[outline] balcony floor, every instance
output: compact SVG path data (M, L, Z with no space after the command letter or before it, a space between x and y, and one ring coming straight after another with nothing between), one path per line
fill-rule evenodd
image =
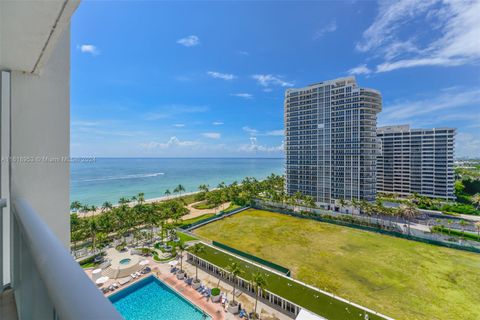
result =
M17 320L18 318L17 314L15 301L14 297L13 290L9 289L2 293L0 293L0 319L5 320Z

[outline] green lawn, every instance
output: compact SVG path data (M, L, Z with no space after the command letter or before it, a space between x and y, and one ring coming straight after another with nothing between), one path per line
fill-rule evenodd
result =
M276 274L239 259L231 255L205 245L205 251L199 254L200 257L226 270L231 263L235 262L239 263L243 272L240 277L247 281L251 281L251 275L255 273L262 273L267 281L267 289L273 293L279 295L292 302L293 302L330 320L353 320L364 319L365 315L365 311L355 306L344 302L312 289L304 285L296 283L288 278ZM370 320L379 320L384 319L373 313L368 313Z
M480 255L421 243L350 228L258 210L247 210L233 216L207 225L195 230L198 235L217 241L287 267L292 271L293 277L397 319L480 319Z

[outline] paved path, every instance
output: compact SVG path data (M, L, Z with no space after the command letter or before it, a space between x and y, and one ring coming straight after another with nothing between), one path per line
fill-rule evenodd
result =
M194 218L195 218L202 215L210 213L217 213L223 210L224 210L230 206L231 202L227 202L223 204L216 208L210 209L197 209L193 207L198 204L205 202L204 201L200 201L191 204L186 207L189 209L190 213L182 217L183 220Z

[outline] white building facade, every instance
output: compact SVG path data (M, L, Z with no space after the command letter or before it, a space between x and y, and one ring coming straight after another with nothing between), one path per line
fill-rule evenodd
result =
M377 114L381 111L382 105L381 95L377 90L358 87L354 77L346 77L313 84L303 88L289 89L285 92L285 127L286 137L285 141L286 163L286 193L291 194L298 192L313 197L319 205L330 206L341 200L359 200L374 201L376 194L376 158L379 152L379 144L376 134Z
M401 196L407 196L414 193L424 196L449 200L455 199L454 192L454 139L456 131L454 128L411 129L409 125L401 125L399 126L390 126L378 128L377 135L381 142L381 152L378 158L377 167L377 188L378 192L397 194Z

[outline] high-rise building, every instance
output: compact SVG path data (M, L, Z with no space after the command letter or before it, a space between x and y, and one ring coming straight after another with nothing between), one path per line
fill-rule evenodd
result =
M354 77L346 77L313 84L303 88L289 89L285 92L285 127L286 137L285 141L286 161L286 190L289 195L298 192L313 197L319 205L333 205L337 199L374 201L376 193L376 158L379 151L379 145L376 134L377 113L382 110L381 94L375 90L358 87Z
M377 165L377 192L392 193L405 196L414 193L425 196L450 200L454 199L454 144L455 128L411 129L409 125L402 125L398 126L390 126L378 128L377 135L381 142L381 153L378 158Z

